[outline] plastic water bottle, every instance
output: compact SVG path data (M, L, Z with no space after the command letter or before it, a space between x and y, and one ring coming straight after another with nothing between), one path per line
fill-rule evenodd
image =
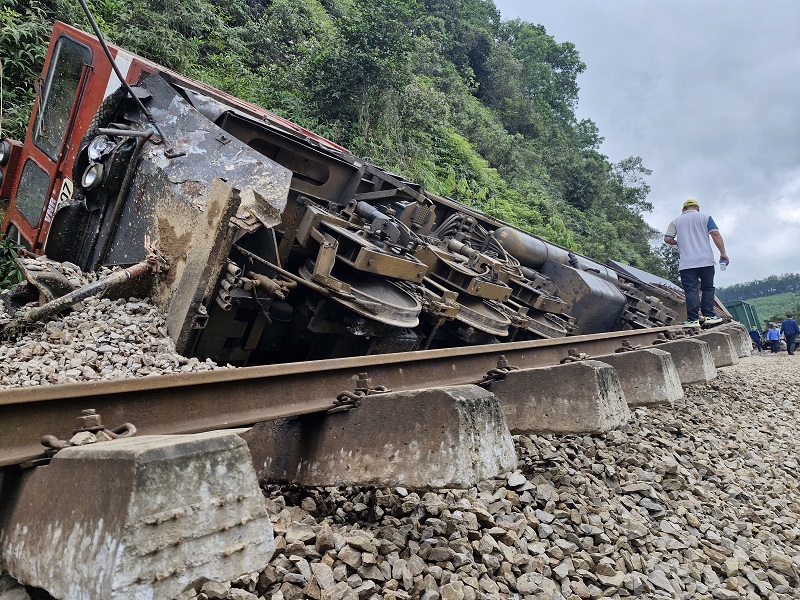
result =
M721 272L722 271L726 270L728 263L728 261L724 259L721 259L719 263L720 267Z

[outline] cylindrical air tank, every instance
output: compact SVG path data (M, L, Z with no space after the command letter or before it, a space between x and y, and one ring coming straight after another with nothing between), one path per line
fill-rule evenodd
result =
M591 273L613 283L619 281L616 273L604 266L589 259L534 237L512 227L504 226L495 230L492 235L502 246L524 266L541 271L545 262L549 260Z

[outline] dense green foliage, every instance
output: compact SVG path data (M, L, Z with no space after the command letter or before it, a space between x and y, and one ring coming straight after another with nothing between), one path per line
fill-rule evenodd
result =
M784 319L788 313L796 315L800 315L800 292L786 292L778 294L754 298L746 301L754 307L761 320L780 321Z
M19 3L0 0L0 79L2 83L2 113L0 113L0 139L7 137L21 139L27 125L34 96L34 81L39 77L46 52L46 44L43 43L51 28L44 10L36 3Z
M665 244L661 244L656 250L662 261L662 277L681 287L678 265L679 265L679 251L677 246Z
M774 275L763 279L716 289L716 295L724 302L730 302L738 300L743 300L754 306L760 318L772 321L780 321L789 313L800 315L800 273L791 273L778 276Z
M18 283L22 280L22 274L16 261L18 255L19 247L4 235L0 234L0 290L8 288Z
M609 257L672 279L663 253L650 247L659 236L641 217L652 208L647 201L649 171L637 156L613 164L598 150L602 140L594 122L575 118L578 95L577 76L586 68L573 44L556 42L541 26L517 20L502 22L492 0L182 0L89 0L89 5L109 41L262 106L349 147L354 153L439 193L448 195L550 240L601 261ZM51 20L58 19L90 29L75 0L2 0L3 33L0 37L0 60L16 64L6 75L7 132L21 136Z

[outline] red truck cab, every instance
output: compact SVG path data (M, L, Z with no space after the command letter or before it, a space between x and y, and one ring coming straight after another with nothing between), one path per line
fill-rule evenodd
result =
M6 167L2 197L10 200L1 230L28 249L42 253L59 200L69 201L75 191L72 173L76 149L93 116L101 103L112 78L117 80L107 60L101 59L102 51L96 39L62 23L57 23L54 28L25 141L21 144L8 143L14 149Z

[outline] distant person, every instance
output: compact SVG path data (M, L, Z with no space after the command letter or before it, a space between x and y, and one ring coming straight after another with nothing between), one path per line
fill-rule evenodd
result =
M729 263L729 258L726 253L723 239L712 217L699 212L699 203L693 199L688 199L683 204L681 215L670 223L664 236L664 242L679 248L679 273L686 300L687 319L683 324L699 324L702 316L705 323L715 323L723 320L714 314L714 289L715 261L709 238L713 241L720 254L720 260Z
M800 327L798 327L798 323L793 319L793 315L789 313L781 325L780 331L784 336L786 342L788 354L793 355L796 345L796 337L800 332Z
M755 326L749 333L752 340L759 352L762 352L762 341L761 334Z
M773 353L777 353L780 348L780 341L781 335L780 331L775 324L770 324L769 328L767 332L767 339L770 344L772 354Z

